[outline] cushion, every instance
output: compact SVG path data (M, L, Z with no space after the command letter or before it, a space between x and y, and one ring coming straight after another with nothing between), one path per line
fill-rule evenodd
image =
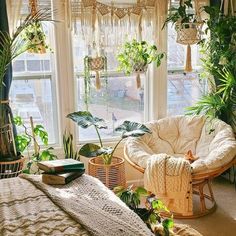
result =
M210 119L205 116L174 116L161 119L157 121L150 122L146 124L152 132L152 134L145 134L144 136L136 138L128 138L125 145L125 151L131 161L144 168L146 168L147 160L154 154L164 153L179 158L183 158L186 153L191 150L193 154L199 158L190 165L193 167L193 173L197 173L208 172L223 166L230 162L236 156L236 142L232 128L224 122L218 119Z

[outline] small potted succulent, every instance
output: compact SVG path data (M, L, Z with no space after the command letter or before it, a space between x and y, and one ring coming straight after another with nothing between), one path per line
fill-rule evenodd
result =
M86 111L79 111L68 114L67 117L76 122L78 126L85 129L92 126L94 127L98 136L99 144L89 143L82 146L79 152L80 155L90 158L89 163L89 174L98 178L108 187L112 189L116 186L121 185L125 186L124 163L124 159L119 157L115 157L114 154L115 151L122 140L128 137L138 137L151 132L145 125L136 122L126 121L115 129L116 132L122 133L120 138L114 147L104 147L101 137L99 133L99 129L107 129L107 127L104 120L100 118L93 116L90 112Z
M132 73L136 73L137 75L136 79L137 83L137 88L141 88L140 75L141 73L145 73L147 70L149 64L153 62L155 62L156 66L159 67L161 63L161 59L164 57L164 53L158 53L158 51L156 45L151 45L149 44L145 41L140 41L140 42L135 39L131 40L133 41L129 41L125 42L117 56L117 58L119 65L118 70L123 71L126 75L130 75Z

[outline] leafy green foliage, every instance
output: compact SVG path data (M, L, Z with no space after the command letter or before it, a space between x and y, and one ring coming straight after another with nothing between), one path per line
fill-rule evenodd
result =
M17 149L22 153L31 146L33 141L34 147L34 152L31 157L28 151L28 157L29 161L27 162L27 166L25 170L23 170L23 173L28 173L29 175L32 171L32 165L35 163L40 162L38 161L53 160L57 158L57 157L53 152L54 149L51 147L49 147L45 149L40 152L40 146L38 143L37 137L46 147L48 144L48 134L44 127L41 125L37 125L30 131L34 132L32 133L29 132L21 117L17 116L13 118L14 124L19 127L23 128L24 132L24 133L17 135L16 140ZM39 173L38 169L35 173Z
M107 125L106 127L104 119L98 118L99 117L94 117L90 112L86 111L77 111L79 112L74 112L67 115L67 118L69 118L75 122L76 122L78 126L85 129L91 126L94 126L99 129L107 129Z
M78 150L75 151L74 149L73 142L73 135L71 133L67 133L66 130L63 135L63 144L65 156L66 159L69 158L77 160L80 160L80 158Z
M192 23L196 22L196 15L192 13L189 11L194 12L193 5L191 0L186 0L188 1L184 1L183 4L179 4L178 8L174 7L171 7L169 10L168 16L163 26L163 28L170 22L172 22L172 24L179 23Z
M149 45L146 41L142 41L140 42L135 39L131 40L133 41L127 41L123 46L117 56L117 61L118 59L119 65L118 70L123 71L128 75L135 71L135 68L138 64L138 67L144 67L153 62L155 62L156 66L160 66L161 62L161 61L164 57L164 53L158 53L157 48L155 45Z
M159 235L159 233L155 231L155 225L162 224L165 236L169 236L169 229L173 228L174 224L173 220L172 218L168 218L164 219L162 218L160 213L163 212L170 212L169 211L161 201L157 199L152 195L149 194L143 187L139 187L133 188L133 186L128 186L130 187L126 188L119 186L113 190L120 199L143 220L152 231L155 235ZM140 207L141 197L146 197L146 208L144 208Z
M121 132L122 134L121 138L114 147L103 147L103 145L101 137L99 133L99 129L107 128L103 119L96 117L93 116L90 112L86 111L80 111L72 113L71 113L67 115L67 118L69 118L75 122L81 127L86 129L87 128L93 125L97 133L100 144L100 145L95 144L91 143L88 143L82 146L79 152L79 154L89 158L92 157L101 156L103 159L104 164L110 164L112 160L113 155L120 142L124 139L128 137L138 137L143 135L147 133L151 133L151 131L144 125L136 122L126 121L115 129L116 132Z
M216 117L224 121L232 126L236 131L236 16L227 15L227 16L222 15L218 7L212 7L206 6L204 8L205 12L209 14L209 19L205 22L207 26L205 30L205 35L210 32L211 36L209 38L201 40L202 52L204 56L202 60L205 74L204 74L213 88L210 92L202 97L194 106L187 109L187 114L204 114L212 117Z
M124 121L120 126L115 129L116 132L122 132L122 138L133 137L138 137L144 135L146 133L152 134L151 133L150 129L148 129L145 125L135 122L128 121Z

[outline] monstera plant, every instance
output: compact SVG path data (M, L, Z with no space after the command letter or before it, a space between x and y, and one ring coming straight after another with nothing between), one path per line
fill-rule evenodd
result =
M94 127L97 134L98 135L99 145L92 143L88 143L82 146L79 152L80 155L91 158L91 157L95 157L100 156L103 160L104 164L108 165L111 164L111 161L114 153L116 149L122 140L128 137L138 137L151 132L145 125L135 122L129 121L125 121L119 126L115 129L115 131L121 133L121 137L120 138L114 147L105 147L103 144L101 136L99 132L100 129L107 129L107 127L104 120L100 118L93 116L90 112L86 111L79 111L77 112L71 113L66 116L75 122L76 122L78 126L85 129L89 127Z
M38 10L34 15L29 14L20 24L13 33L12 35L9 34L9 30L8 25L6 7L6 1L2 0L0 4L0 160L3 161L15 160L20 158L20 154L16 147L15 143L16 131L13 121L12 113L11 109L9 105L9 92L11 84L12 78L12 71L11 62L17 57L23 53L37 46L37 42L32 42L28 40L24 37L25 31L30 27L36 22L46 21L50 20L50 10Z

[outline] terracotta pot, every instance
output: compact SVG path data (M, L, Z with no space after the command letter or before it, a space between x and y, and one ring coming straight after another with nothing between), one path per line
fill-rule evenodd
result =
M108 188L113 189L114 187L121 186L126 186L125 171L124 159L119 157L113 157L112 160L111 164L106 165L103 163L103 159L100 157L96 157L89 160L88 171L89 175L90 175L97 178L107 186Z

